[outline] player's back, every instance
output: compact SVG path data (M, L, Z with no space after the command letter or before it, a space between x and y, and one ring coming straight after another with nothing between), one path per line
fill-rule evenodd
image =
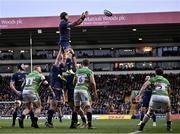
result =
M11 78L11 81L13 81L15 85L16 90L21 91L23 90L26 77L26 76L25 72L16 72L16 74L15 72Z
M170 86L170 84L168 80L162 76L158 75L156 75L156 76L151 78L150 81L154 88L153 92L151 93L157 95L161 95L168 96L168 86Z
M91 71L88 67L82 67L80 68L76 71L76 74L77 82L75 88L75 89L79 89L88 90L89 89L90 81L90 75L92 75L93 71L92 73L92 69Z
M24 89L33 90L34 92L38 92L39 90L40 84L43 78L41 77L45 77L43 75L36 71L32 71L34 72L29 73L26 78L26 84Z
M62 20L59 25L59 28L61 32L60 33L60 42L63 42L70 41L70 28L69 24L70 22L63 20Z

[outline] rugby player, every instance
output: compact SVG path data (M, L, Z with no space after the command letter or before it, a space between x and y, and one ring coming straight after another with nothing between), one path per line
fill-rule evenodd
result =
M155 71L156 76L151 78L149 79L151 80L146 81L141 88L139 95L140 96L142 96L145 89L150 85L152 85L152 90L153 88L152 94L149 105L148 111L144 117L143 120L138 129L139 131L143 131L143 129L145 125L148 121L150 117L154 110L160 108L164 109L166 113L167 127L167 131L171 131L171 107L169 95L170 91L170 84L168 80L162 76L163 74L163 69L159 68L158 67Z
M85 110L87 116L88 126L89 129L93 129L92 124L92 113L91 102L90 89L93 92L95 97L97 97L96 84L94 77L94 73L88 68L90 64L89 60L83 60L82 64L83 66L81 68L77 69L76 74L75 82L76 84L74 90L74 100L75 110L74 115L73 120L76 121L77 119L77 114L81 107L82 105L84 109L84 112Z
M19 119L19 126L20 128L24 128L24 124L23 122L25 118L26 115L29 114L32 110L33 108L34 116L32 119L32 127L37 128L39 128L38 123L38 118L41 112L41 101L39 95L40 86L43 85L47 86L50 90L54 96L54 93L50 86L49 85L47 81L46 79L45 81L45 77L42 73L41 68L40 66L35 66L33 71L26 76L26 83L22 93L22 97L25 104L26 103L27 105L25 109L23 111L20 118Z
M72 116L70 128L75 128L80 125L78 122L76 111L74 111L74 82L75 74L71 73L67 73L69 74L66 76L67 83L66 84L66 89L68 97L68 103L72 111ZM77 61L75 55L73 51L71 51L72 57L73 58L67 58L66 62L66 66L68 70L73 70L75 73L77 68L78 70ZM85 128L87 125L86 119L84 115L84 112L81 107L78 112L78 113L80 116L83 123L81 127L81 128Z
M140 125L144 117L144 116L147 112L149 106L150 98L151 100L152 91L150 86L148 86L145 90L142 97L142 101L141 104L142 102L141 110L140 123L137 125ZM153 112L151 116L151 117L153 121L153 126L156 126L156 116L154 112ZM150 76L146 76L145 81L145 82L149 80L150 80Z
M61 53L60 54L60 50L54 64L52 66L50 74L50 84L53 90L54 90L55 95L54 98L52 94L49 94L48 99L49 108L47 114L47 122L45 123L46 127L50 128L54 128L53 127L52 119L55 112L58 112L59 114L59 118L61 122L62 120L62 114L61 107L64 103L65 102L64 95L64 82L65 82L62 75L65 70L65 65L64 60Z
M68 19L69 19L68 14L69 13L63 12L61 13L60 16L61 21L60 22L59 26L60 34L59 38L60 52L61 50L66 53L67 52L70 50L73 51L72 47L71 49L70 41L71 43L70 36L70 32L71 28L77 26L81 24L87 16L88 14L87 10L86 12L82 13L82 15L75 21L71 23Z
M27 67L27 66L21 63L20 62L17 66L17 70L18 68L17 72L12 75L10 83L10 87L13 92L14 93L15 93L17 97L16 98L13 110L13 115L12 126L15 126L15 124L18 112L21 105L22 96L21 95L25 84L26 74L25 70Z

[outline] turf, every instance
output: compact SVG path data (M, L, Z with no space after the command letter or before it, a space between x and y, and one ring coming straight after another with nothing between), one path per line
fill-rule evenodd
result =
M83 128L85 129L80 129L82 128L74 129L69 129L70 121L71 120L64 120L63 123L58 122L58 120L54 120L54 124L55 128L45 128L44 123L46 121L42 120L39 120L40 127L39 129L35 129L30 127L30 122L29 120L25 120L25 127L24 129L18 128L18 124L16 124L16 127L10 127L11 121L9 120L0 120L0 124L1 128L0 129L0 133L8 134L9 133L35 133L40 134L45 133L43 134L56 133L130 133L136 131L136 125L138 122L138 120L94 120L93 123L95 127L97 127L98 128L91 130ZM165 128L165 120L158 120L157 125L157 127L152 127L152 121L149 122L145 128L143 133L168 133ZM174 121L172 127L173 125L173 129L172 133L180 133L180 120L178 121Z

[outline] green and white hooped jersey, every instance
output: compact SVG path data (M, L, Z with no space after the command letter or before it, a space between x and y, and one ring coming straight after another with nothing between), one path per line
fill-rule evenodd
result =
M154 87L154 89L152 93L154 95L168 96L168 88L170 85L169 81L165 78L163 76L155 75L157 76L153 77L149 80L150 82Z
M91 75L93 75L93 71L91 70L87 67L83 67L79 68L76 72L77 83L76 84L75 89L82 90L89 90L90 78Z
M29 90L31 90L35 92L36 93L40 92L39 91L39 89L41 81L45 79L45 77L43 75L36 71L32 71L34 72L29 73L26 78L26 84L24 88L24 89Z

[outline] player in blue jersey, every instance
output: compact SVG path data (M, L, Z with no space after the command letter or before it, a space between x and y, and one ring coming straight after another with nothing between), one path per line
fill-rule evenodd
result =
M66 82L67 80L66 87L68 98L68 103L71 108L72 112L73 110L72 114L72 118L70 128L76 128L79 124L77 118L77 114L74 110L74 80L75 74L71 73L68 73L66 77ZM66 66L67 70L73 70L75 73L77 68L78 68L77 65L77 61L74 53L72 52L71 51L72 55L72 58L67 58L66 62ZM80 116L83 123L81 127L82 128L86 127L87 125L86 119L84 115L84 112L81 108L78 112L78 113Z
M21 63L17 65L17 70L18 68L17 72L12 75L10 83L10 87L13 92L13 95L15 92L16 96L16 99L15 104L13 110L13 117L12 126L15 126L15 124L19 108L20 108L21 104L22 97L21 96L25 83L26 75L25 70L27 66L23 64L22 65Z
M54 91L55 94L49 94L48 99L49 108L47 114L47 122L45 123L46 127L50 128L54 128L53 127L52 119L55 112L59 112L59 117L61 122L62 114L61 107L65 101L64 98L64 89L63 91L65 79L63 79L62 74L64 71L64 64L66 64L62 61L64 61L62 55L59 50L59 52L54 64L52 66L50 74L50 82L51 86Z
M87 10L86 12L82 13L82 15L75 21L71 23L68 19L69 19L68 14L69 13L63 12L61 13L60 16L61 21L60 22L59 26L60 34L59 38L60 52L61 50L66 53L67 52L70 50L73 51L72 47L71 49L70 41L71 43L70 36L70 32L71 28L77 26L81 24L87 16L88 14Z
M150 86L146 88L144 92L142 97L142 101L141 112L140 121L138 125L140 125L141 124L145 114L147 113L149 105L150 99L151 99L152 91L151 87ZM156 124L156 116L154 112L153 114L152 112L151 117L153 121L153 125L155 128ZM150 78L150 76L146 76L145 81L145 82L149 80Z

